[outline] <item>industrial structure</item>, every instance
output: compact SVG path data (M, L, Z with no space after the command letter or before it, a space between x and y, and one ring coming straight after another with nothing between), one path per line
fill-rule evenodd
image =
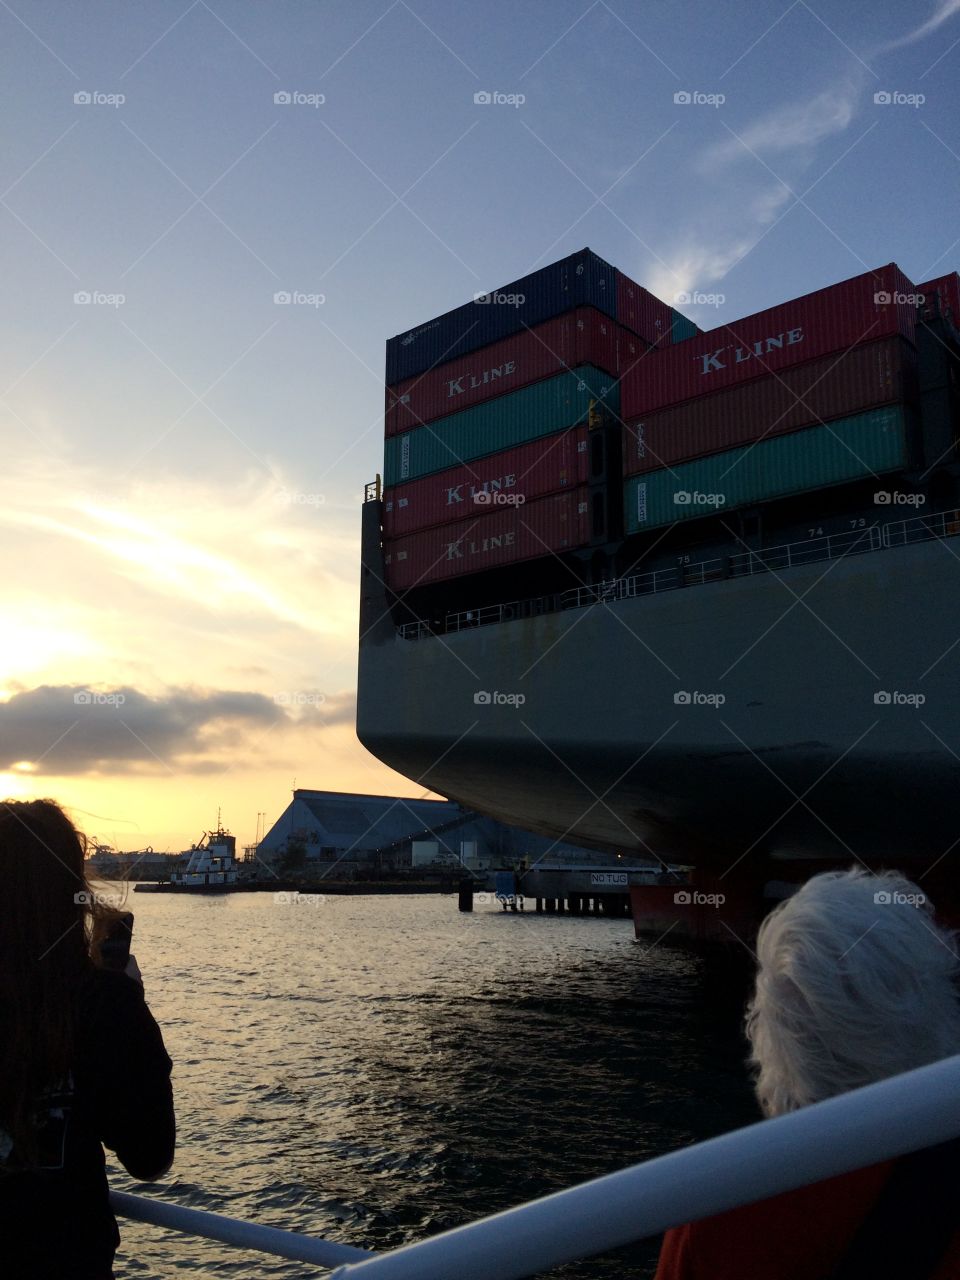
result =
M483 816L452 801L416 799L304 789L294 790L291 802L257 847L256 856L270 866L335 872L337 879L375 877L385 873L460 871L481 873L497 868L563 863L596 864L598 854L565 842L534 835ZM616 852L603 860L614 868L619 859Z

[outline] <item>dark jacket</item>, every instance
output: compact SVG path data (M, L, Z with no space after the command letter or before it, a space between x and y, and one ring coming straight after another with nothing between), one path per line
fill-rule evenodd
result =
M112 1259L120 1237L109 1205L103 1146L110 1148L133 1177L145 1181L161 1176L173 1162L175 1127L170 1077L171 1065L159 1029L146 1004L141 985L124 974L97 969L84 981L78 993L75 1060L69 1078L42 1096L38 1112L40 1157L35 1168L14 1173L0 1165L0 1273L8 1280L97 1280L112 1276Z

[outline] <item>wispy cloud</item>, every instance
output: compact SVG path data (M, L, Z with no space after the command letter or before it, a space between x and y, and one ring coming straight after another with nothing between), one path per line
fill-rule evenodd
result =
M952 17L960 12L960 0L940 0L935 6L933 14L919 26L904 35L882 44L869 51L867 57L874 58L899 48L921 41L936 31Z

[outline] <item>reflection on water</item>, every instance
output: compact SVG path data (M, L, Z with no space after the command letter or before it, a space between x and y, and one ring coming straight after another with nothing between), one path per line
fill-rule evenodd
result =
M460 916L455 897L328 897L323 904L275 904L268 893L211 897L136 894L129 901L136 914L135 945L150 1002L174 1060L180 1142L175 1168L158 1193L180 1202L376 1249L389 1248L756 1119L738 1024L746 991L743 967L729 971L679 948L637 946L629 921L505 914L491 907ZM172 1277L189 1269L211 1275L304 1276L321 1272L122 1221L117 1276ZM653 1241L555 1271L574 1280L650 1276L657 1245ZM130 1180L113 1169L112 1186L127 1190Z

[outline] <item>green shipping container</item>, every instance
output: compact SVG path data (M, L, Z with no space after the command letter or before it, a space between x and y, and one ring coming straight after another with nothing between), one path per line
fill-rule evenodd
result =
M611 376L588 364L430 423L389 438L385 441L384 482L388 486L450 468L554 433L586 420L591 402L601 400L615 412L619 413L619 387Z
M908 466L908 420L904 407L895 405L759 442L754 447L741 447L629 479L625 486L625 524L628 533L722 512L784 496L815 490Z

